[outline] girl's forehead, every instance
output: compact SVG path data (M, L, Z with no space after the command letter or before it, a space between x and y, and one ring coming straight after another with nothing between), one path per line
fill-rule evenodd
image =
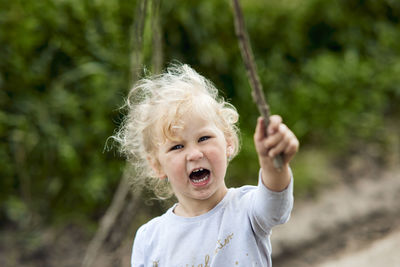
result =
M180 120L175 123L171 123L170 128L170 130L171 134L176 135L181 135L189 132L198 133L196 132L211 131L220 131L220 130L216 123L215 119L197 115L189 114L185 114Z
M203 116L188 113L183 116L178 120L176 120L169 122L164 122L164 124L159 132L159 136L161 143L168 141L176 141L181 139L187 136L205 133L210 132L222 133L222 131L217 125L215 119L210 118Z

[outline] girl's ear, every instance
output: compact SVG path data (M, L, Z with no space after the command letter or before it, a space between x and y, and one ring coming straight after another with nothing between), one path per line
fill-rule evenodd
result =
M235 149L233 142L229 142L228 140L227 145L227 150L226 148L227 157L230 158L233 156Z
M165 179L167 177L163 170L162 169L161 165L156 157L153 156L153 157L149 155L147 158L146 158L150 165L157 177L161 179Z
M232 156L234 150L232 146L228 146L227 149L227 155L228 157Z

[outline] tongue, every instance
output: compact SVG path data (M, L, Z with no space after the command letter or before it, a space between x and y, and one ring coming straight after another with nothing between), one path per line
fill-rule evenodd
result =
M190 175L190 179L195 180L199 180L205 177L209 174L209 171L207 170L201 170L203 171L192 172Z

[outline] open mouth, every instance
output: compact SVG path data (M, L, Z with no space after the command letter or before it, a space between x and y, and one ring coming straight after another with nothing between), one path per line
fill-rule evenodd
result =
M192 183L196 185L202 185L207 184L210 176L210 171L206 169L202 168L201 168L193 170L190 174L189 177Z

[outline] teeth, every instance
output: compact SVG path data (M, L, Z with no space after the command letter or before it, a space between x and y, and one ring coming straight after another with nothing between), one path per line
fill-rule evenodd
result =
M204 178L197 180L191 180L195 183L200 183L208 179L209 177L209 175L205 176Z
M195 173L200 171L203 171L205 169L201 168L199 169L197 169L192 172Z

